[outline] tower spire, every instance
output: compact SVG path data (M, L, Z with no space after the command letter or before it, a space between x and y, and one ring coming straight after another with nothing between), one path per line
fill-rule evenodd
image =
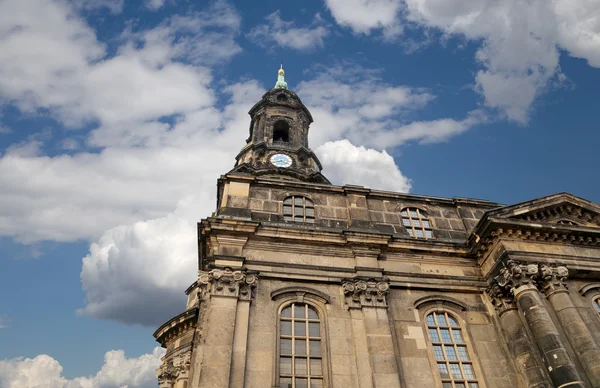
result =
M285 72L283 68L283 61L281 61L280 70L279 68L278 75L278 79L276 84L274 88L279 89L287 89L287 84L285 80Z

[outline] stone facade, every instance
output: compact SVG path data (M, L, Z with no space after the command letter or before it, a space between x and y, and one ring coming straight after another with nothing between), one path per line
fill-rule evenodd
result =
M320 174L320 165L306 142L311 116L293 92L287 92L280 115L289 115L289 144L273 145L270 110L276 110L280 90L272 89L252 111L251 135L233 170L218 180L217 212L198 223L199 269L198 280L188 288L186 310L157 329L154 337L168 350L157 373L159 387L262 388L287 388L294 377L296 388L304 387L310 376L314 387L345 388L483 387L487 388L600 387L600 315L593 303L600 295L600 206L569 194L562 193L511 206L464 198L438 198L373 190L358 186L332 186ZM268 164L265 155L286 149L298 167L294 174ZM306 304L312 317L287 316L290 307L303 309ZM285 217L290 211L304 213L300 223ZM309 199L302 206L285 201L292 197ZM409 231L418 217L422 236ZM264 142L262 155L254 146ZM297 326L287 334L288 321ZM284 364L293 357L294 369ZM303 334L305 323L312 332Z

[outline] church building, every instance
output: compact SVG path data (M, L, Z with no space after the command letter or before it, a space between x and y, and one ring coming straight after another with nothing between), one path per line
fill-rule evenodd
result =
M600 205L564 192L508 206L483 200L463 198L444 198L383 191L353 185L335 186L323 175L320 161L308 144L309 127L314 119L297 94L288 89L281 68L277 83L250 110L249 138L237 156L233 169L219 178L215 213L198 223L198 279L186 289L187 305L153 334L166 351L157 375L160 388L600 388Z

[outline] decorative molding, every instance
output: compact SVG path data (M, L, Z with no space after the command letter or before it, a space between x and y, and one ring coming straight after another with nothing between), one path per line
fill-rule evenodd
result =
M589 283L580 288L579 293L583 296L587 296L588 292L589 292L593 290L600 291L600 283Z
M523 286L534 286L548 296L554 292L567 289L566 279L570 273L565 265L542 263L528 263L509 260L499 273L492 281L487 291L497 311L504 311L509 308L512 308L514 294L516 289Z
M191 363L191 349L169 358L164 357L160 366L156 369L156 374L160 388L173 388L177 381L184 379L189 379L189 374Z
M491 300L491 302L498 314L501 315L507 311L516 309L516 307L513 295L504 288L495 283L486 290L487 293Z
M563 265L551 265L543 263L539 263L539 272L537 280L538 286L543 293L547 296L551 295L554 292L562 290L567 290L566 280L569 274L567 267Z
M539 271L538 265L533 263L525 263L512 260L509 260L504 268L501 269L499 273L494 279L498 286L512 293L513 293L516 288L526 285L535 285L537 276Z
M297 286L292 286L279 289L271 292L271 299L276 300L287 295L293 295L299 299L303 298L308 295L316 298L323 303L330 303L330 296L318 290L307 287Z
M530 225L519 225L509 228L497 228L481 239L475 251L477 258L483 257L492 245L496 242L498 238L506 238L530 241L547 242L560 243L587 246L600 246L600 237L597 236L598 232L558 230L555 225L544 227L546 230L539 231L541 227L533 227ZM547 230L551 227L551 231Z
M175 369L170 359L163 359L162 363L156 371L156 375L158 380L159 388L173 388L176 378Z
M385 278L377 279L372 278L370 279L352 279L344 280L342 284L342 288L345 296L346 302L349 308L375 307L382 307L387 308L387 298L390 288L389 279Z
M582 225L593 224L600 226L600 214L593 212L591 212L577 205L565 203L552 207L543 208L535 211L512 217L511 218L519 219L532 222L537 222L554 223L562 219L566 219L575 221Z
M453 298L443 295L430 295L418 299L414 303L415 309L421 309L424 307L431 305L438 305L442 309L448 307L461 311L467 310L467 306L463 302Z
M173 365L175 372L176 380L187 379L189 378L189 374L191 363L191 350L190 350L173 357Z
M252 300L258 281L258 274L250 272L244 269L235 271L229 268L223 269L213 269L209 271L199 271L198 282L201 294L201 298L205 299L211 296L221 296L234 297L243 300Z

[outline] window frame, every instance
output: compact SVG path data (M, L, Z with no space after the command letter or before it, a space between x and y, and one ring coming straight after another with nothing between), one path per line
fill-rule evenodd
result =
M599 294L592 296L592 307L598 318L600 318L600 294Z
M456 387L455 382L459 383L463 382L466 388L471 388L466 382L476 382L479 388L486 388L487 386L484 380L484 374L479 364L479 359L476 351L473 345L467 323L462 313L458 311L449 303L444 303L444 307L436 306L431 306L431 303L435 303L434 299L422 302L430 305L429 309L422 305L420 317L422 321L422 326L427 345L427 351L436 384L436 388L444 388L444 382L451 382L452 387ZM468 357L474 373L476 379L470 379L464 378L464 371L461 367L461 373L463 373L463 379L446 378L442 378L440 371L438 369L438 362L445 362L447 365L451 363L464 363L459 360L437 360L434 350L434 344L438 345L440 342L433 342L429 333L429 326L427 322L427 317L433 313L451 315L457 322L462 335L463 343L466 347ZM455 348L461 344L452 342ZM449 371L451 377L451 372Z
M427 212L420 208L407 206L400 210L400 221L402 225L407 231L410 237L418 239L430 240L435 238L433 223ZM416 212L417 216L413 218L411 212ZM428 223L430 227L425 227L424 221ZM404 220L408 220L410 225L405 224ZM418 236L417 230L422 233L422 236ZM426 235L429 231L430 236ZM402 214L406 211L406 215ZM416 225L415 221L419 223Z
M316 217L314 201L310 198L303 195L298 195L292 194L284 198L282 202L282 215L285 222L294 223L315 224ZM296 215L296 210L301 207L302 211L302 217ZM296 204L296 200L302 198L302 203L301 206ZM291 213L286 215L286 208L290 208ZM307 215L307 209L312 210L312 215ZM286 202L289 198L291 200L291 204L286 204ZM306 205L309 201L310 206ZM301 218L301 220L297 220Z
M328 335L327 318L325 304L329 303L329 297L321 292L307 287L286 287L284 289L273 291L271 295L272 299L279 302L274 314L275 324L275 331L273 336L275 353L273 355L273 387L280 388L280 378L279 359L281 354L280 343L280 338L281 312L287 307L295 303L303 303L315 309L318 315L320 324L322 372L323 388L329 388L331 380L331 367L329 354Z

